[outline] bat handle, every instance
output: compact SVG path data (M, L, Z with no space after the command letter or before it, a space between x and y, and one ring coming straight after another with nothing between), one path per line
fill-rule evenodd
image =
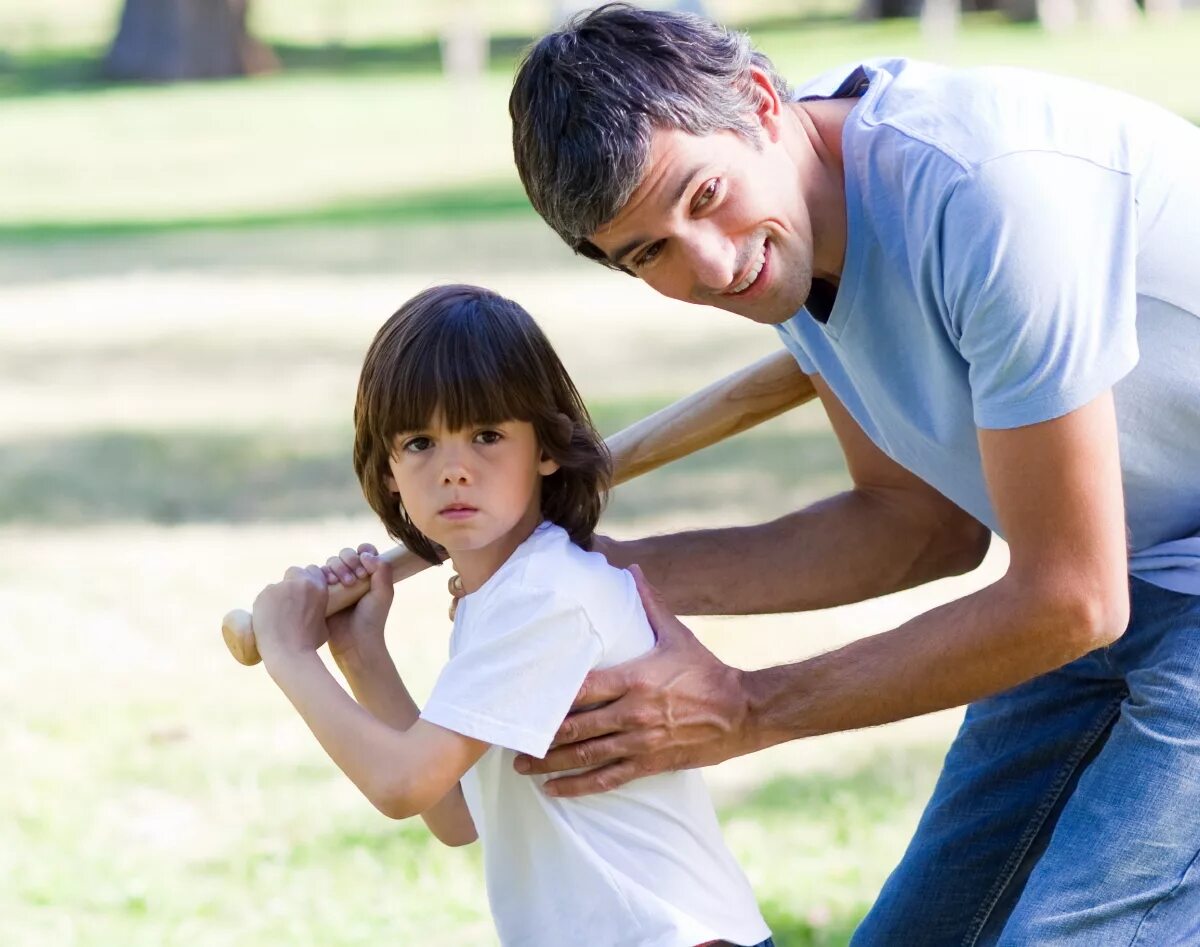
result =
M246 666L253 666L261 661L254 634L251 613L243 609L233 609L222 620L222 635L228 649L237 661ZM368 576L359 580L348 586L340 584L330 586L326 613L327 617L354 605L369 591L371 582ZM409 577L430 566L401 545L383 552L379 557L391 565L393 572L393 583Z

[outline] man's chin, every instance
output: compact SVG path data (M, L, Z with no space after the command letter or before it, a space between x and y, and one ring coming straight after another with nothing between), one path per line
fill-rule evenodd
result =
M763 300L751 305L739 305L733 300L722 300L708 304L714 307L761 325L778 325L790 320L803 305L803 301L792 307L787 301Z

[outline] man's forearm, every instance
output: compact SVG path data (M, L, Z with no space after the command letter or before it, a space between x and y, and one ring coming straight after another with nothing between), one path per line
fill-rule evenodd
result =
M904 497L850 490L779 519L751 526L692 531L623 542L607 552L616 566L639 565L673 611L679 614L747 614L812 610L865 600L973 568L987 549L988 532L959 511L939 519L940 510L931 513L930 507L912 508Z
M1085 607L1041 603L1003 580L985 589L924 613L893 630L856 641L839 649L796 664L746 672L743 677L744 698L748 706L744 753L801 737L878 725L965 704L997 693L1068 663L1110 640L1110 632L1095 623Z

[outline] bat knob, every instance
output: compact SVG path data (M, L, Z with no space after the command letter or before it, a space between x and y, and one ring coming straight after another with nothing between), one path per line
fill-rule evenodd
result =
M252 666L262 661L258 651L253 631L251 613L241 609L234 609L226 615L222 623L222 636L229 651L238 662L246 666Z

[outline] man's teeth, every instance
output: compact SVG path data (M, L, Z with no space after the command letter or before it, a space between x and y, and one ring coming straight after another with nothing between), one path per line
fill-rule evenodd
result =
M764 242L757 261L752 269L747 275L745 279L732 289L732 294L738 294L744 291L754 283L762 269L765 263L766 243Z

